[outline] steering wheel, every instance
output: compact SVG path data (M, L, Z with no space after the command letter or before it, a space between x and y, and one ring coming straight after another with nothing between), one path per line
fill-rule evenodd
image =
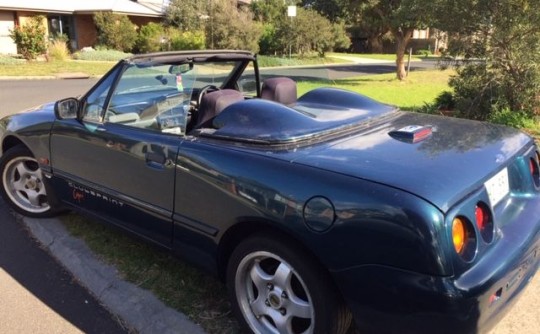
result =
M217 86L213 85L205 85L207 86L202 87L199 92L198 94L197 101L197 108L199 108L200 107L203 96L209 92L210 91L216 91L220 89Z

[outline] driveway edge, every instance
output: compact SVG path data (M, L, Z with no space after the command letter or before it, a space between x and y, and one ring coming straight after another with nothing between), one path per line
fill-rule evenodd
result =
M133 284L124 281L119 277L118 272L113 266L105 264L99 260L82 240L71 236L57 219L34 219L23 216L22 220L32 236L46 249L85 287L113 314L120 318L127 326L131 330L141 333L166 333L205 334L204 330L198 325L189 320L187 316L167 306L148 291L140 288Z

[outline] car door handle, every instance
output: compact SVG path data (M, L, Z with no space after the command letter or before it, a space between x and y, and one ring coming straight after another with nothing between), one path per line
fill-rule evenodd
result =
M161 153L149 152L145 154L145 158L146 162L150 167L159 168L163 168L167 160L164 154Z

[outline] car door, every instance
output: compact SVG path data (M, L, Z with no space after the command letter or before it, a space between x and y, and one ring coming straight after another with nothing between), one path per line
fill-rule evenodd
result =
M183 96L177 88L174 77L167 73L165 66L155 66L143 67L126 64L109 73L82 101L81 118L58 120L53 127L51 135L51 157L55 186L62 201L112 222L163 245L170 246L172 233L172 216L174 197L175 160L181 143L186 120Z

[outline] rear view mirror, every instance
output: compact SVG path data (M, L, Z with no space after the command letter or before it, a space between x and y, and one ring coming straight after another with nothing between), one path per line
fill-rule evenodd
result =
M59 119L76 119L78 115L79 101L75 98L66 98L68 99L63 99L56 102L54 108L56 117Z
M171 65L169 68L169 73L174 75L183 74L188 72L193 69L193 63L184 63L186 64L175 65Z

